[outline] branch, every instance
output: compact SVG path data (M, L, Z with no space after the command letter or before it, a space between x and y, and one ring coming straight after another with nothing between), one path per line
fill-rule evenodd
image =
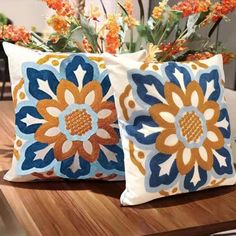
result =
M222 18L221 18L217 20L209 32L208 37L210 38L216 29L218 25L219 25L222 20Z
M105 6L103 2L103 0L100 0L100 2L101 4L106 17L107 19L108 17L107 12Z
M140 21L143 25L144 21L144 15L145 17L144 7L142 1L143 0L138 0L138 2L140 10Z

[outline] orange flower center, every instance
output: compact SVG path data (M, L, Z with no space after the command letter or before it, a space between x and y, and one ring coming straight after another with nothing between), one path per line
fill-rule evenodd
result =
M186 138L186 139L189 143L193 142L198 143L200 138L203 134L203 130L201 121L198 115L193 111L191 112L186 112L183 117L179 120L179 124L181 129L182 136Z
M77 109L65 116L66 129L70 132L71 135L77 135L81 136L85 134L87 132L92 129L92 119L85 109Z

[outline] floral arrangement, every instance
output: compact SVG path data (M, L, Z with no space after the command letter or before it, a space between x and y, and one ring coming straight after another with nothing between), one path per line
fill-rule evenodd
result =
M154 9L148 21L144 22L144 9L142 0L136 0L140 10L140 19L135 19L133 12L134 4L132 0L125 0L123 4L116 2L120 7L121 12L108 15L104 3L100 0L103 10L101 13L98 7L91 5L89 11L84 11L84 1L79 1L78 5L74 6L67 0L42 0L50 8L54 10L54 14L47 20L48 25L52 27L54 31L48 38L41 39L35 32L28 32L23 28L10 25L5 25L0 23L0 39L17 43L27 47L35 48L46 51L75 52L82 52L99 53L108 52L112 54L137 51L143 48L147 48L149 53L146 59L146 63L153 62L159 62L171 60L177 61L201 59L208 58L218 53L222 53L224 57L224 62L228 63L231 59L235 59L235 55L227 50L221 42L216 42L212 39L213 33L217 30L219 25L222 20L229 20L227 15L236 9L236 0L223 0L212 3L211 0L183 0L173 6L168 5L168 0L162 0ZM212 26L208 34L205 38L200 31L207 26ZM105 21L101 21L101 15L105 15Z

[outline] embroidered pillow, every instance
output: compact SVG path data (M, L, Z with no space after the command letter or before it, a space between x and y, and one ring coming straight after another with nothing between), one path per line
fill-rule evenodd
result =
M222 61L222 57L218 55L208 60L182 63L170 62L159 64L143 64L134 60L116 58L106 54L105 59L115 94L118 117L125 158L126 184L126 189L121 197L121 205L134 205L143 203L166 196L183 193L196 191L219 186L235 184L235 179L232 156L230 145L230 126L226 103L224 99L224 75Z
M124 178L123 152L120 143L120 138L112 89L103 59L100 55L45 53L35 51L6 43L4 47L9 59L9 64L16 120L16 137L14 145L14 154L12 167L4 178L10 181L30 181L38 179L58 178L81 179L91 179L120 180Z

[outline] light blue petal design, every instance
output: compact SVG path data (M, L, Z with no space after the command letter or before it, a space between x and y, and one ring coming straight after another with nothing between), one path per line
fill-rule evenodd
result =
M77 87L81 88L84 86L88 83L94 80L99 80L100 73L97 64L92 61L83 54L75 54L70 56L61 63L60 69L62 77L63 77L75 84Z
M35 172L42 173L47 171L51 169L55 166L56 160L54 156L53 149L47 144L40 143L34 140L32 141L27 141L23 146L21 152L21 157L17 163L17 167L16 170L18 175L26 175L31 174Z
M196 77L198 82L202 89L206 100L210 101L210 100L218 102L222 102L222 96L223 96L222 92L222 88L223 88L221 84L220 78L222 78L221 75L220 70L218 66L211 66L211 67L198 73Z
M134 120L133 124L131 125L127 125L126 128L126 132L131 136L138 142L142 144L151 145L149 144L154 144L159 133L155 128L159 127L157 125L150 116L146 116L144 115L142 116L137 116Z
M165 101L164 96L164 85L165 79L162 78L159 74L149 71L141 72L143 71L137 70L132 70L128 72L128 77L131 84L134 89L133 90L134 94L133 94L136 99L142 107L149 107L153 105L158 103L162 103Z
M24 63L22 66L22 70L24 81L24 85L26 93L29 98L32 98L38 100L48 99L52 99L56 97L56 93L57 87L59 83L60 77L59 73L52 67L48 65L39 65L35 63L27 62L29 63Z
M221 177L221 178L231 176L234 172L233 164L232 159L233 161L232 155L232 151L226 146L225 146L221 148L221 149L213 151L213 156L214 160L213 167L217 175Z
M193 79L194 77L189 69L190 68L179 63L173 62L167 62L169 63L164 63L161 68L163 72L166 76L170 82L176 85L184 91L185 91L188 85Z
M146 189L150 192L156 192L161 190L168 189L176 184L179 174L177 167L175 158L174 156L161 153L156 154L150 158L150 162L147 158L146 170L148 171L145 182Z
M207 171L206 171L199 166L197 165L193 167L191 171L187 174L186 175L184 179L184 187L187 191L192 192L199 190L202 187L207 183L208 179L208 175ZM197 173L196 175L200 177L197 180L194 176L194 175L196 171Z

